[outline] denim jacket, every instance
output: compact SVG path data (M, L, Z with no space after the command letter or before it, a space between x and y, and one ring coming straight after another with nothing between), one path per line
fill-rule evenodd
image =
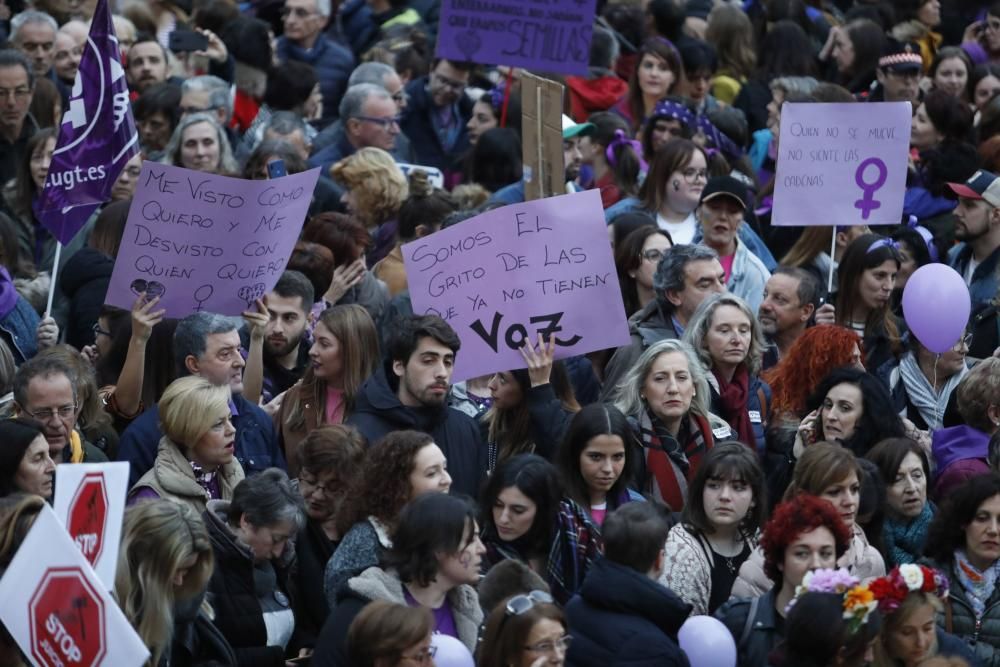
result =
M998 278L998 270L1000 263L1000 247L998 247L981 263L974 270L969 288L972 305L972 315L976 313L989 305L996 296L1000 285ZM965 272L972 258L972 250L965 242L956 246L949 252L948 261L949 265L965 278Z
M35 356L37 349L36 334L40 319L37 313L23 297L19 296L15 306L7 315L0 320L0 331L6 334L5 338L10 342L15 361L19 365L23 362Z

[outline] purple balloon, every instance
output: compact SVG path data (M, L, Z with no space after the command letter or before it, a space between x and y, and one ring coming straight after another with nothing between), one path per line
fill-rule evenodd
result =
M432 644L436 649L434 660L436 667L475 667L475 662L469 649L459 640L451 636L435 633L432 637Z
M908 279L904 288L902 302L904 318L910 331L925 348L937 354L941 354L951 349L962 337L968 322L971 309L971 301L968 288L962 276L949 266L939 263L932 263L919 268Z
M737 658L736 646L733 636L722 622L710 616L690 616L677 634L680 646L687 656L692 667L735 667Z

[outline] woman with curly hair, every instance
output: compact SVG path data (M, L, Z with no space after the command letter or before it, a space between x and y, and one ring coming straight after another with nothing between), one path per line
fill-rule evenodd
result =
M948 580L950 590L946 610L951 613L937 616L937 623L971 645L980 664L992 666L1000 664L1000 586L996 585L1000 570L1000 476L993 473L972 478L954 489L931 524L925 549L925 564L943 572Z
M819 442L809 447L796 466L794 476L784 494L783 501L794 501L800 496L806 494L826 500L833 505L851 536L848 550L838 562L838 567L846 568L855 576L862 579L885 575L884 559L876 548L872 546L858 520L863 472L858 460L849 450L831 443ZM740 569L739 577L733 587L733 595L760 595L773 585L766 571L764 554L756 550Z
M347 580L368 568L378 564L381 556L392 546L391 534L395 528L399 513L407 502L425 493L447 493L452 485L444 455L428 434L416 431L397 431L388 434L371 448L338 513L336 526L343 539L326 566L324 586L331 608L336 601L338 591Z
M374 322L365 310L357 305L337 305L322 312L313 332L313 343L309 351L310 363L300 381L288 389L274 418L279 430L279 440L284 451L289 471L294 477L298 472L298 444L314 430L325 425L343 423L349 416L362 383L375 372L379 361L378 337Z
M638 55L638 64L632 73L626 93L614 106L613 110L625 118L631 128L631 134L635 134L650 115L658 100L684 88L684 71L679 52L669 40L661 37L655 37L645 41L641 46Z
M368 230L374 233L374 245L368 257L368 262L371 266L386 255L393 247L397 229L397 217L402 204L408 196L407 180L390 154L378 148L366 147L334 164L330 171L332 178L346 188L347 192L342 199L350 214Z
M797 423L808 412L807 399L826 376L836 368L853 367L864 371L862 342L859 336L849 329L832 325L819 325L807 329L795 342L777 366L763 373L763 379L771 386L773 423L777 425L783 420Z
M806 573L818 569L836 567L836 563L847 551L852 536L830 502L803 493L791 501L779 504L764 529L760 541L764 572L774 585L767 592L756 597L737 597L724 604L715 614L729 629L737 643L738 664L747 667L767 667L769 653L784 637L784 620L788 605Z
M315 320L325 309L335 305L356 304L364 307L375 321L379 321L389 301L388 287L367 268L377 261L366 255L372 247L372 236L361 223L344 214L333 212L325 212L311 218L302 231L301 242L316 243L329 250L333 258L331 274L323 270L322 289L315 293L316 301L311 310L311 319Z

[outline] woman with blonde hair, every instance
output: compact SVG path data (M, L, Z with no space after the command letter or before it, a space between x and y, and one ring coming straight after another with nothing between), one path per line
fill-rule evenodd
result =
M148 665L192 664L212 660L222 664L235 665L235 658L229 645L212 623L210 609L205 602L205 593L213 570L214 558L206 527L200 516L188 505L162 500L140 503L126 511L118 563L114 595L124 613L152 655Z
M321 426L343 423L349 416L362 383L375 372L380 359L377 334L374 322L365 309L358 305L340 305L324 310L313 332L313 344L309 351L311 364L307 368L302 379L287 391L275 418L290 473L294 476L299 473L298 444L313 430Z
M397 227L397 217L401 206L408 196L408 186L405 176L389 153L375 147L366 147L333 165L330 171L332 178L345 187L347 192L342 199L350 214L367 228L373 231L374 246L368 258L372 265L389 253L395 242Z
M132 488L129 495L129 504L154 498L165 498L188 504L199 513L204 512L210 499L231 499L234 488L244 477L244 471L235 456L235 430L231 421L229 386L217 386L198 376L187 376L174 381L165 391L159 403L159 417L163 433L152 469L146 472Z
M681 511L684 506L686 488L694 477L705 454L713 447L716 439L730 436L730 427L709 412L710 389L705 372L698 357L688 344L675 339L667 339L650 346L635 363L618 386L614 405L631 420L643 450L641 469L636 481L641 491L651 491L668 504L673 511Z
M226 175L236 175L239 171L230 143L224 129L212 114L205 112L197 112L182 117L164 150L163 163L203 172Z

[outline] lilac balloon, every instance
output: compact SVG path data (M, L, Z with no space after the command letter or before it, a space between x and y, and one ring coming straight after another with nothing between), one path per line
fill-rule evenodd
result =
M925 348L937 354L947 352L961 339L968 323L971 307L969 290L962 276L949 266L939 263L932 263L919 268L908 279L904 288L902 302L904 318L910 331Z
M737 658L736 646L732 635L723 623L709 615L690 616L680 629L678 636L680 646L687 656L692 667L735 667Z
M432 645L436 650L434 660L436 667L475 667L475 661L469 649L459 640L451 636L436 633L432 637Z

